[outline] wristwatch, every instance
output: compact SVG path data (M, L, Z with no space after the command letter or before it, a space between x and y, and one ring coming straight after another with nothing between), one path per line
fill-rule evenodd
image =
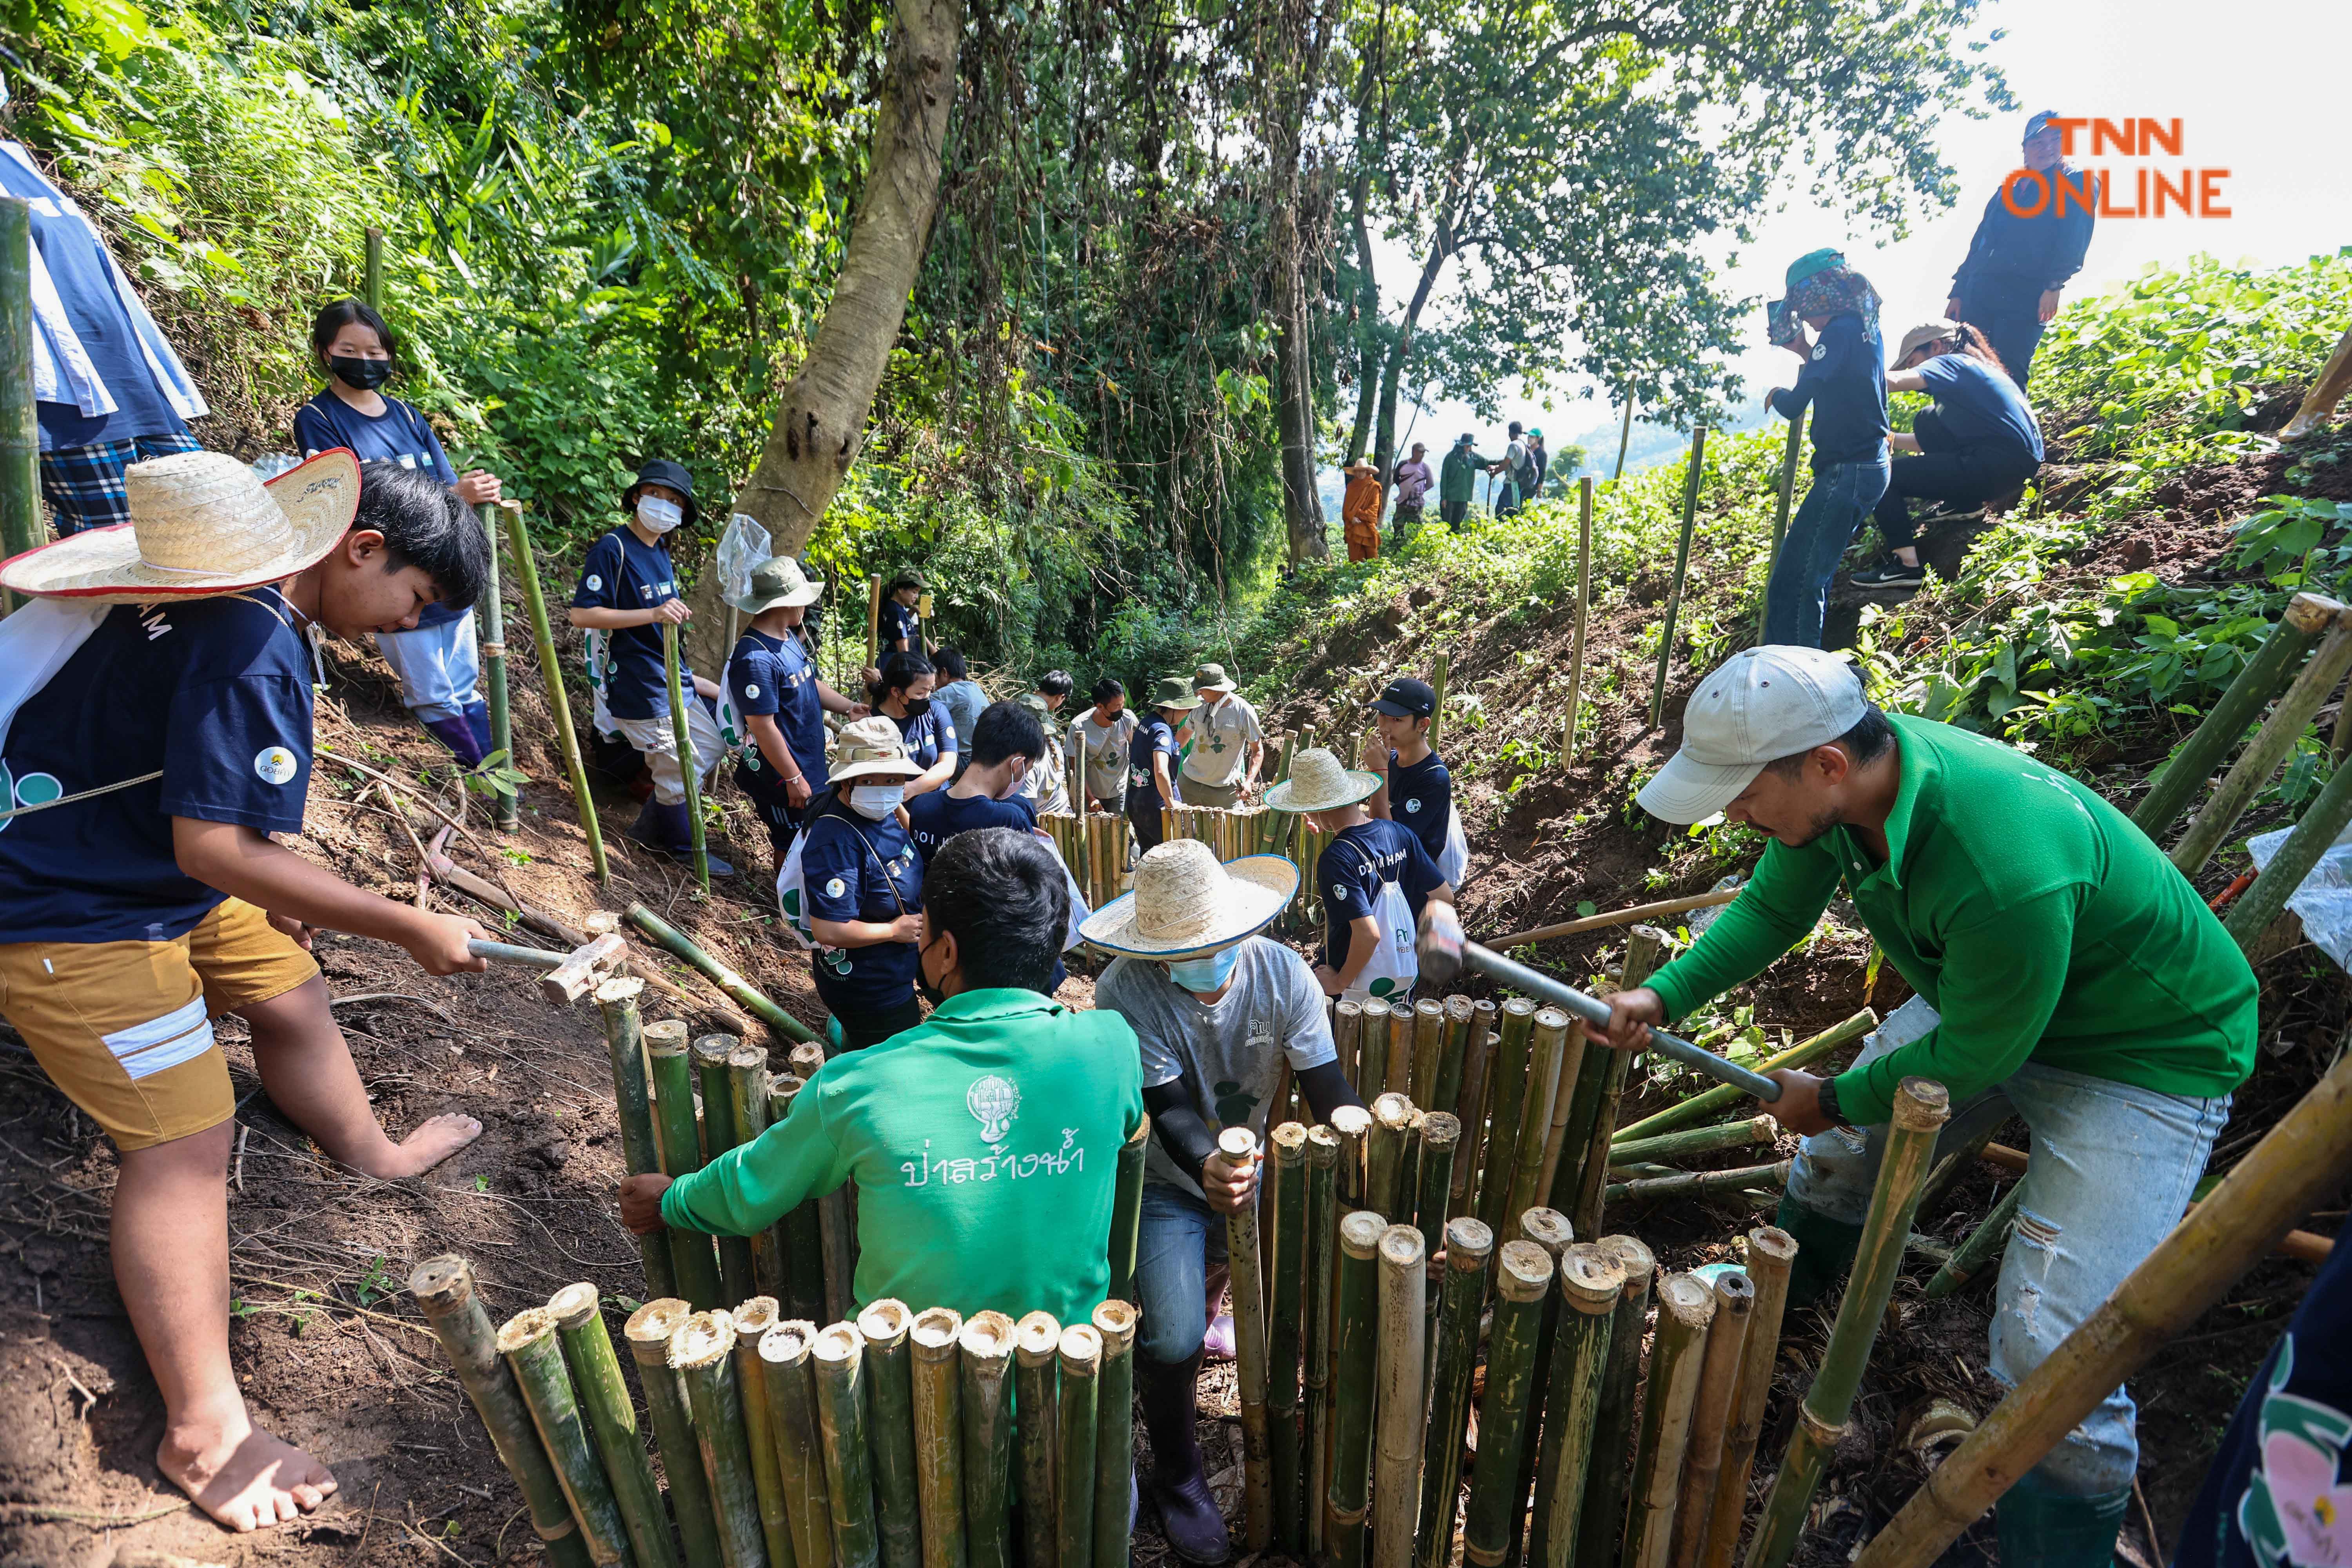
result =
M1851 1126L1842 1113L1838 1104L1835 1078L1822 1079L1817 1091L1817 1109L1821 1114L1834 1126Z

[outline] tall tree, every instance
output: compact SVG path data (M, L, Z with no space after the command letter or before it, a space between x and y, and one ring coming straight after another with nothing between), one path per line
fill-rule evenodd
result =
M1269 154L1273 295L1277 338L1277 421L1289 561L1322 559L1329 553L1315 473L1316 421L1308 292L1303 268L1307 254L1321 255L1321 246L1309 247L1301 230L1301 161L1309 100L1314 97L1326 33L1307 0L1270 0L1264 32L1267 68L1263 136Z

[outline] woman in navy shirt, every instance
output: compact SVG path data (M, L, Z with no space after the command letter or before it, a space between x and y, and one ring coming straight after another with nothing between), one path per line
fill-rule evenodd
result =
M380 315L363 302L348 298L321 309L312 322L311 347L328 384L295 415L291 432L296 447L307 458L337 447L348 448L361 460L387 460L436 477L470 508L501 500L500 479L484 469L456 473L434 431L413 405L378 391L394 371L396 342ZM478 764L490 749L489 715L478 689L478 657L473 614L436 604L426 606L412 630L376 633L376 646L401 681L403 704L469 769Z
M873 711L890 717L897 724L919 774L908 784L906 794L911 797L935 791L951 781L957 767L959 742L955 726L944 705L933 700L937 671L920 653L898 652L885 657L879 679L868 690Z
M919 573L909 570L894 578L887 585L881 608L878 637L880 655L886 666L892 652L908 652L922 658L933 650L924 637L918 605L926 583Z
M1928 392L1936 406L1916 416L1912 432L1891 435L1894 457L1888 487L1874 517L1893 555L1889 561L1854 573L1852 581L1863 586L1916 586L1924 583L1909 503L1914 499L1937 501L1963 510L2011 496L2037 472L2045 452L2034 413L1983 331L1974 325L1940 319L1913 329L1903 339L1895 370L1885 379L1889 390Z
M919 772L895 723L877 716L852 721L842 730L830 784L812 804L803 821L801 853L811 934L818 944L813 971L816 989L839 1027L845 1049L860 1049L916 1026L922 1017L915 990L919 966L923 860L902 818L906 788Z

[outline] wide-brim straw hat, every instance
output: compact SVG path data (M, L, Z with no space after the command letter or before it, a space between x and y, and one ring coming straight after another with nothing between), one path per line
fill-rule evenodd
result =
M885 715L873 715L846 723L839 731L835 760L827 777L835 785L846 781L869 778L908 780L920 776L924 770L911 759L906 742L895 721Z
M1193 839L1175 839L1152 847L1138 862L1133 890L1107 904L1080 924L1080 937L1090 944L1125 956L1176 961L1224 948L1250 937L1274 921L1294 898L1301 879L1298 866L1281 855L1255 855L1221 864L1209 846Z
M0 585L23 595L105 603L143 603L195 598L280 582L311 566L329 554L352 527L362 486L358 462L350 450L334 447L265 482L249 467L224 452L181 452L131 464L124 472L130 522L78 532L0 563Z
M1333 751L1318 747L1302 752L1293 763L1289 778L1267 790L1263 801L1268 808L1300 814L1337 809L1367 799L1381 787L1383 776L1374 772L1344 768Z
M745 614L755 616L774 608L811 605L823 596L824 580L808 578L793 557L777 556L761 562L752 569L748 595L735 608Z

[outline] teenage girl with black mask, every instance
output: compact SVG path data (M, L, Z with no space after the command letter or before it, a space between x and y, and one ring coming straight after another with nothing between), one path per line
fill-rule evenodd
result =
M922 654L899 651L885 657L878 679L868 688L873 711L888 716L898 725L912 759L924 772L907 784L906 793L910 798L942 787L954 779L960 742L953 721L944 708L932 702L937 670Z

